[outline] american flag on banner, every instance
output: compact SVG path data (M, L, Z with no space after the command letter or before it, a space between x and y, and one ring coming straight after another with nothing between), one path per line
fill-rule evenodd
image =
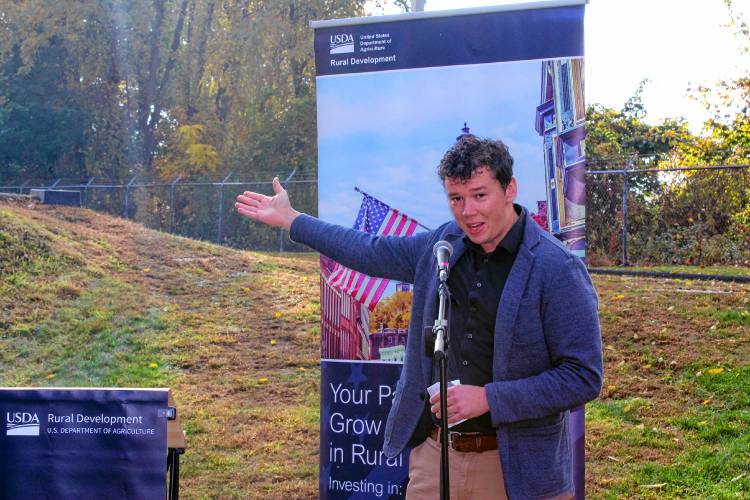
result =
M364 198L354 225L354 229L374 234L386 236L410 236L418 226L418 222L363 192ZM371 277L348 268L337 263L328 278L329 285L349 294L372 311L383 294L390 280L383 278Z

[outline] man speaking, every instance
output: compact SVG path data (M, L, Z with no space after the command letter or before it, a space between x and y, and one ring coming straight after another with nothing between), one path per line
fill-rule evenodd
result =
M568 429L569 411L597 397L602 383L602 358L596 294L583 263L552 236L539 228L526 209L514 203L518 187L512 171L513 160L503 142L463 135L443 157L438 169L454 219L434 230L407 237L382 237L323 222L294 210L277 178L273 180L274 197L248 191L237 197L236 209L241 215L290 231L290 237L353 269L371 275L415 284L405 360L385 429L384 453L392 458L411 445L407 500L439 498L440 431L439 394L430 398L425 389L438 380L437 366L426 352L423 334L437 316L437 278L432 246L443 239L453 247L448 283L451 294L450 343L447 378L461 383L448 389L447 418L452 430L449 437L451 499L493 499L504 498L565 499L574 496L571 448Z

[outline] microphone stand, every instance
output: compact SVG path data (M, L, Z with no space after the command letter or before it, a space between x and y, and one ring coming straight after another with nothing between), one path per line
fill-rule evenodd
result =
M439 303L438 316L434 323L433 330L436 339L435 341L434 358L439 364L440 415L441 413L440 426L441 460L440 493L441 500L449 500L450 496L449 477L449 454L447 406L447 372L449 340L449 324L446 313L446 308L450 306L450 293L447 285L448 271L442 268L439 273L440 283L438 289Z

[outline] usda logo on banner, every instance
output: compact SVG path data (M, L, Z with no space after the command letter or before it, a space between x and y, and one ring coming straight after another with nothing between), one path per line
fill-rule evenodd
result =
M355 50L354 45L354 39L352 34L336 34L330 36L330 54L354 53Z
M40 422L36 413L24 412L6 412L6 436L39 436Z

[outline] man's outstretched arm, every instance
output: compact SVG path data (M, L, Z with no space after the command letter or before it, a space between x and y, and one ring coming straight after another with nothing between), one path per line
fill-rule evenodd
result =
M274 177L272 184L275 195L271 197L256 192L246 191L242 194L237 196L235 206L238 213L251 219L273 226L289 230L293 221L300 213L292 207L287 193L279 181L278 177Z
M430 233L422 233L409 237L379 236L323 222L313 217L302 214L293 208L286 191L281 185L278 178L273 178L274 197L248 191L236 197L235 208L240 215L275 227L279 227L290 231L290 237L295 241L306 245L350 268L370 275L413 283L418 258L430 237Z

